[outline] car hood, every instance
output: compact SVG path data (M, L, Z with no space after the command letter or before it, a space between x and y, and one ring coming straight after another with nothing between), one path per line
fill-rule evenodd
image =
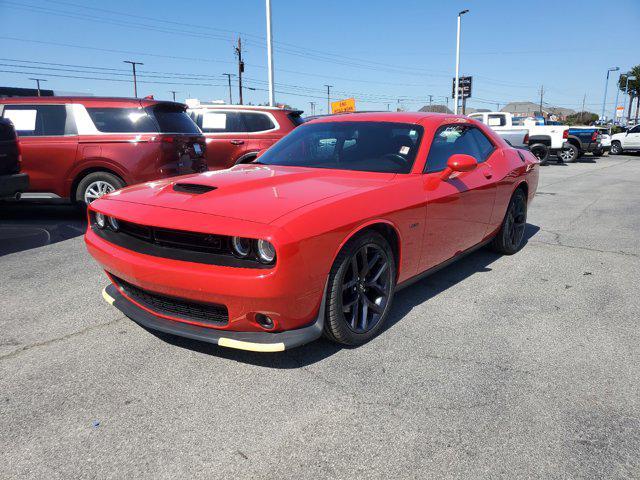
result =
M254 165L239 165L227 170L213 171L150 182L125 188L103 197L107 200L127 202L203 213L261 223L270 223L282 216L310 204L335 196L353 194L368 189L378 188L393 179L396 174L335 170L331 169ZM208 188L212 190L199 193Z

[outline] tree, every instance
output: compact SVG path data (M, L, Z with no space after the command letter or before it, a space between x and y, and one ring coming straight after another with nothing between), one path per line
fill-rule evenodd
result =
M627 76L633 76L636 78L628 81L629 102L627 116L627 124L630 120L633 103L636 99L636 106L635 119L637 124L638 118L638 111L640 108L640 65L635 65L630 71L625 74L621 74L618 83L618 87L623 93L625 90L627 80Z
M564 122L568 125L589 125L598 120L599 116L594 113L586 111L578 112L567 116Z

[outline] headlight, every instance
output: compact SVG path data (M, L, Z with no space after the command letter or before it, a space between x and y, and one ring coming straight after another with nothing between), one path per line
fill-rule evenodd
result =
M276 253L273 245L268 241L260 239L257 244L257 248L259 260L264 263L272 263L275 258Z
M251 241L248 239L240 237L232 237L232 247L235 254L240 257L246 257L250 254L251 250Z
M119 223L117 219L113 217L108 217L108 221L110 226L112 229L112 230L117 231L119 230Z
M98 227L102 229L103 228L105 227L105 215L99 212L96 212L95 215L95 220Z

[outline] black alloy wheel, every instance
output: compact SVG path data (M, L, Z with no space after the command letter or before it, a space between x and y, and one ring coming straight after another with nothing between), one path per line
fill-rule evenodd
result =
M391 305L395 287L396 271L395 259L388 241L380 234L374 231L369 231L348 242L335 260L329 278L327 297L327 309L325 321L325 336L338 343L349 345L360 345L372 338L381 329Z
M349 269L342 282L342 301L343 311L348 325L355 333L365 333L372 329L380 320L390 296L391 280L389 276L391 259L387 258L381 247L375 244L365 244L355 254L351 256Z
M526 226L527 210L527 202L525 193L522 189L518 189L514 193L510 202L502 225L492 244L493 249L497 252L510 255L515 253L522 247L523 243Z

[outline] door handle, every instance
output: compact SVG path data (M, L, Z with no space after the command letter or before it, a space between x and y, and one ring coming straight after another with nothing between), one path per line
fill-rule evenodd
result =
M230 143L234 145L240 145L244 144L244 141L242 140L231 140Z

